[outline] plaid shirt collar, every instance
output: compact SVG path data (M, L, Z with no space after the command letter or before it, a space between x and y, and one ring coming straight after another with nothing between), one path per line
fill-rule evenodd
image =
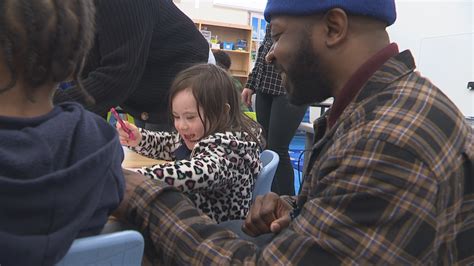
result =
M335 101L332 107L329 112L328 121L328 127L332 129L332 127L348 105L354 98L363 86L378 69L388 60L399 53L397 44L393 43L387 46L376 54L362 65L350 78L342 89L337 97L335 97Z
M353 95L340 100L336 106L336 101L333 105L323 116L314 121L313 126L315 134L313 141L314 144L308 165L312 165L318 157L319 152L333 135L337 129L339 124L343 122L358 104L373 95L382 90L397 79L412 72L416 68L413 56L409 50L404 51L393 56L393 52L398 52L398 46L394 43L389 45L368 61L355 73L341 92L342 95L347 89L347 93ZM306 199L303 195L298 201L299 206L305 203ZM311 168L308 167L304 175L310 177ZM355 84L350 85L353 79L358 80L360 87ZM381 62L382 65L373 71L373 66ZM340 111L332 111L337 108ZM328 122L332 119L332 125ZM397 72L392 70L397 68ZM361 78L366 76L366 80Z

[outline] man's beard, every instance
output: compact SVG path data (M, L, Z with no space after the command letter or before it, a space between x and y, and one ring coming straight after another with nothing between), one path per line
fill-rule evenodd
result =
M283 86L287 89L289 102L295 105L307 105L313 103L321 102L331 97L328 83L321 69L321 62L319 56L314 53L310 41L310 36L302 36L301 44L286 70L282 74L285 78L283 79L284 83ZM277 68L282 69L278 65Z

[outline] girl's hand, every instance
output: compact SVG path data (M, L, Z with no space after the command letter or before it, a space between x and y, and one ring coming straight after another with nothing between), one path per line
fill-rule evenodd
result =
M140 143L142 138L141 134L136 126L126 121L124 121L124 123L133 134L135 139L131 139L127 133L122 129L121 125L117 121L116 126L116 128L118 132L120 141L121 144L124 145L132 147L136 147Z

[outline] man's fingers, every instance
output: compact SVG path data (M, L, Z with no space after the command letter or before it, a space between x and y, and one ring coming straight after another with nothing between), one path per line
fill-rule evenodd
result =
M272 233L278 233L282 230L289 226L291 219L289 214L288 214L272 222L270 226L270 229Z
M274 193L269 193L264 196L258 196L252 206L247 216L244 224L242 230L246 233L251 236L256 236L267 233L271 232L270 227L271 223L277 219L277 211L278 201L280 200L278 195Z
M262 209L266 207L265 206L267 203L264 198L264 196L257 196L255 200L254 205L256 205L256 208L251 209L251 213L250 222L254 228L255 227L258 230L259 234L265 233L269 232L269 228L268 223L267 223L263 220L262 213Z
M262 199L263 203L261 206L260 211L260 219L267 225L265 226L269 228L271 223L278 218L276 215L277 205L279 200L280 200L278 195L275 193L271 192L266 194L265 194Z
M255 209L258 208L257 205L258 204L256 200L252 205L250 211L249 211L245 220L242 226L242 231L248 235L254 237L259 235L260 233L258 228L254 225L253 220L256 218L252 218L252 213L256 213Z
M270 229L269 230L269 226L264 223L261 217L261 208L264 203L263 198L262 196L257 196L247 216L244 224L242 230L246 233L251 236L257 236L264 233L268 233Z
M258 229L254 227L251 221L250 216L249 214L246 219L242 225L242 231L248 235L254 237L259 236Z

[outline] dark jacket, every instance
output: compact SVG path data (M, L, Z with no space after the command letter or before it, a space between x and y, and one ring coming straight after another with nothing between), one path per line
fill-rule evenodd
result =
M123 196L124 182L121 166L123 153L115 130L99 117L83 109L78 103L65 103L55 107L50 113L40 117L24 119L16 118L0 117L0 265L53 265L65 255L75 237L98 233L106 222L109 214L117 207Z
M96 17L97 31L94 46L91 50L83 72L84 76L83 82L86 89L96 100L96 104L86 108L100 115L104 115L110 108L120 105L124 110L136 118L142 118L151 123L163 123L168 121L168 92L172 81L178 72L196 63L206 63L209 55L209 46L207 42L197 29L192 20L179 10L171 0L96 0L97 13ZM58 91L55 96L55 102L74 100L83 103L83 97L79 90L74 87L64 91Z

